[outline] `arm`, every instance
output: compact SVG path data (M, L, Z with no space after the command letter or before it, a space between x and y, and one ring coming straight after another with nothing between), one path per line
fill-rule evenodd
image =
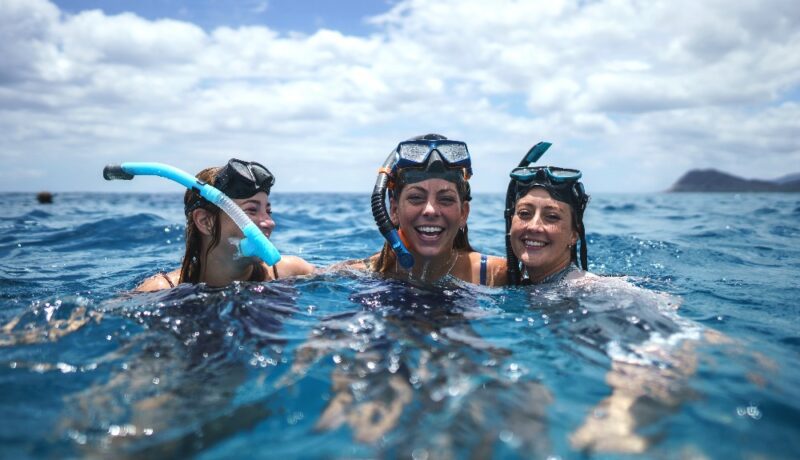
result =
M281 260L276 265L278 273L281 278L286 277L308 275L314 273L315 269L314 265L311 264L299 257L295 256L283 256Z
M169 289L179 284L180 271L177 269L167 274L159 273L146 279L138 286L134 290L134 292L151 292L160 290Z

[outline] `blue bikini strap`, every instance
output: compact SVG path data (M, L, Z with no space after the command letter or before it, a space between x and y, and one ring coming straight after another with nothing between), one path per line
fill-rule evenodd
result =
M487 267L488 257L482 253L481 257L480 274L480 284L482 285L486 285L487 271Z

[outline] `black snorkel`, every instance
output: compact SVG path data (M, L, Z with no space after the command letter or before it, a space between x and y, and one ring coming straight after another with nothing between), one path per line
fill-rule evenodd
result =
M522 280L519 261L512 250L510 232L520 185L525 185L529 191L533 187L540 186L546 189L553 198L568 204L572 208L574 223L580 239L580 254L579 258L576 246L571 249L571 260L575 262L580 261L580 267L585 271L588 266L588 259L583 216L589 197L585 192L583 185L579 180L581 176L580 171L560 168L542 167L531 168L541 174L544 179L538 180L522 177L518 181L515 177L516 169L512 172L507 192L505 209L506 237L507 277L510 285L519 285ZM539 142L530 149L520 162L517 168L527 168L537 161L549 148L553 144L546 142ZM553 174L561 172L575 175L557 177Z
M396 152L392 151L382 166L379 170L371 199L371 204L373 216L380 232L386 240L396 255L401 266L406 269L410 269L414 264L414 258L400 238L399 233L390 220L386 207L385 201L391 170L396 161Z

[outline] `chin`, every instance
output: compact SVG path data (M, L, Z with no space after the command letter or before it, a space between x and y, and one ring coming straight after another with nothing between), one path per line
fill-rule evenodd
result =
M426 258L433 258L441 256L449 253L448 249L439 247L438 248L430 247L417 247L415 252L419 257Z

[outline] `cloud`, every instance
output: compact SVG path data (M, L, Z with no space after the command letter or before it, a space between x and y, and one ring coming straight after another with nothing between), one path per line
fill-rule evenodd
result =
M800 73L800 11L791 0L645 3L631 0L529 2L461 0L410 0L397 2L385 14L368 19L375 31L363 37L322 28L311 34L282 34L264 26L204 28L175 19L147 20L133 13L107 15L97 9L69 15L45 0L0 0L0 129L0 158L17 170L32 170L33 152L54 166L45 177L4 180L3 190L38 189L49 183L72 189L109 189L98 177L103 164L114 161L161 160L195 171L235 156L258 159L268 164L288 190L370 190L375 167L399 140L425 132L438 132L468 141L475 160L475 191L502 191L507 172L531 145L542 138L555 142L545 161L584 169L588 188L603 191L651 191L665 189L690 166L714 166L750 177L772 177L777 167L800 163L798 90ZM269 8L266 2L250 2L254 9ZM68 169L73 178L59 174Z

